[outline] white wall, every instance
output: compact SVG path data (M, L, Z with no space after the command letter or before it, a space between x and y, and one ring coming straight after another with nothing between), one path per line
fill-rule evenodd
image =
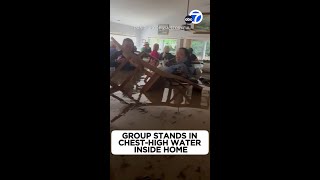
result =
M135 42L135 45L139 48L137 45L141 44L141 30L137 29L136 29L132 26L120 24L118 23L110 22L110 33L118 34L122 35L135 36L137 38L137 42Z
M143 39L148 40L149 37L164 38L173 38L178 40L178 47L179 45L180 39L189 39L206 40L210 40L210 34L194 34L190 31L176 30L169 30L169 35L158 35L158 30L155 28L150 28L153 26L148 26L142 29L136 29L132 26L120 24L112 22L110 22L110 33L112 33L124 35L128 35L135 36L137 40L137 42L135 42L135 44L138 50L142 48L143 46L142 41Z
M158 38L171 39L169 38L177 39L177 45L176 47L177 49L184 46L181 46L186 39L201 40L210 40L210 34L194 34L190 31L178 30L169 30L169 34L167 35L158 35L158 29L154 28L143 28L145 29L141 30L141 40L145 39L147 42L148 38ZM184 41L181 41L182 40ZM152 45L151 46L152 48Z
M112 22L110 22L110 33L113 33L125 35L131 35L136 36L136 29L135 31L134 27L126 25L116 23Z
M146 41L149 37L166 38L183 39L191 39L206 40L210 40L210 34L194 34L190 31L176 30L169 30L169 34L167 35L158 35L158 30L154 28L147 28L149 27L145 28L141 31L141 39L145 39Z

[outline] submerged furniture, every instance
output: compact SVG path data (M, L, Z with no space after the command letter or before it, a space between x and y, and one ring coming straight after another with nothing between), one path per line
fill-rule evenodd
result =
M179 84L174 84L174 83L169 86L170 87L160 89L152 90L149 91L144 93L140 93L138 100L140 100L142 94L147 98L149 102L147 102L143 103L147 106L161 106L180 107L188 107L193 108L208 109L210 106L210 102L209 97L203 97L202 92L200 91L193 91L190 93L183 93L186 91L179 91ZM181 97L179 98L178 97L179 102L175 103L177 95ZM182 100L181 98L182 96L183 98ZM181 99L182 101L181 103L180 101Z
M184 97L189 104L197 103L185 94L186 91L178 90L184 88L191 88L193 93L191 94L196 94L196 92L200 92L201 95L202 88L200 85L182 77L163 71L154 66L151 65L143 60L142 61L143 53L137 54L131 52L125 51L119 43L115 39L111 37L112 41L123 51L123 55L126 59L126 61L122 62L115 70L111 75L110 82L111 87L110 91L110 95L118 91L120 91L124 94L128 96L129 98L133 99L124 88L127 83L132 80L132 79L136 73L144 72L148 76L150 76L150 78L143 87L140 92L140 98L142 93L148 97L148 92L153 85L160 79L165 79L170 83L169 90L170 98L168 94L168 97L166 104L169 105L175 96L179 95ZM129 77L120 84L111 81L112 77L116 75L124 66L128 62L136 67L131 73ZM172 89L176 89L175 94L171 99ZM139 101L140 99L134 101Z

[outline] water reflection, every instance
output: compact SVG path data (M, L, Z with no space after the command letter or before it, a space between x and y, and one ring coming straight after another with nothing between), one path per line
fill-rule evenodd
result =
M140 81L136 85L131 99L125 96L119 91L111 95L113 99L111 103L113 107L119 107L119 103L121 108L117 108L116 112L112 112L111 123L115 121L124 115L131 110L138 107L143 106L151 106L172 107L176 107L179 112L179 108L193 108L200 109L209 110L210 106L210 87L202 85L203 89L199 90L190 86L184 88L178 85L173 85L169 86L164 79L157 81L148 92L142 93L141 90L145 83L143 76Z
M210 87L205 87L201 90L193 89L192 86L184 87L180 86L177 84L169 86L164 85L159 79L159 82L152 87L148 92L142 93L140 92L141 88L140 87L144 85L144 81L140 81L137 88L133 98L137 100L143 104L151 106L162 106L183 107L189 107L194 108L209 109L210 105L210 99L209 95Z

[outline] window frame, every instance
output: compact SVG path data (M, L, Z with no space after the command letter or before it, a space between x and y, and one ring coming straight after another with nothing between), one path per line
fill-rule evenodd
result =
M202 55L196 57L200 60L210 60L210 57L211 56L206 56L207 50L206 52L208 44L210 45L210 40L204 40L192 39L191 42L191 47L194 49L192 46L192 43L193 41L204 42L204 43L201 54ZM208 57L209 57L209 58L205 58Z
M154 39L158 40L155 42L159 44L159 52L162 53L165 46L164 44L164 40L175 40L176 42L175 46L175 50L174 51L170 51L171 54L175 55L176 53L177 48L178 44L178 39L176 38L166 38L152 37L148 37L147 41L150 45L151 49L152 47L154 43L152 44L151 42L150 44L150 39ZM160 40L161 42L161 43L157 41Z

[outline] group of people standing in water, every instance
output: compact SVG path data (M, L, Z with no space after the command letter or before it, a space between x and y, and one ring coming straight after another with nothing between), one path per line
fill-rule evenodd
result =
M198 61L197 57L193 53L192 47L188 49L184 48L179 48L177 51L175 56L169 52L171 47L165 46L162 53L159 53L159 44L154 44L152 51L149 45L149 43L145 43L143 49L142 47L141 52L144 52L147 57L149 57L149 63L157 68L161 60L166 60L166 63L161 69L166 72L179 75L188 78L192 77L195 73L195 69L193 68L192 63ZM111 41L110 48L110 67L116 68L118 66L125 60L121 50L117 51L115 46ZM113 76L113 80L120 83L124 81L127 77L131 75L131 72L136 68L132 64L128 63L122 68L121 73L114 77ZM125 38L122 43L122 47L128 51L135 52L137 51L131 38ZM135 77L131 78L131 82L127 83L125 88L130 92L132 92L133 87L143 74L143 72L139 73L136 73Z

